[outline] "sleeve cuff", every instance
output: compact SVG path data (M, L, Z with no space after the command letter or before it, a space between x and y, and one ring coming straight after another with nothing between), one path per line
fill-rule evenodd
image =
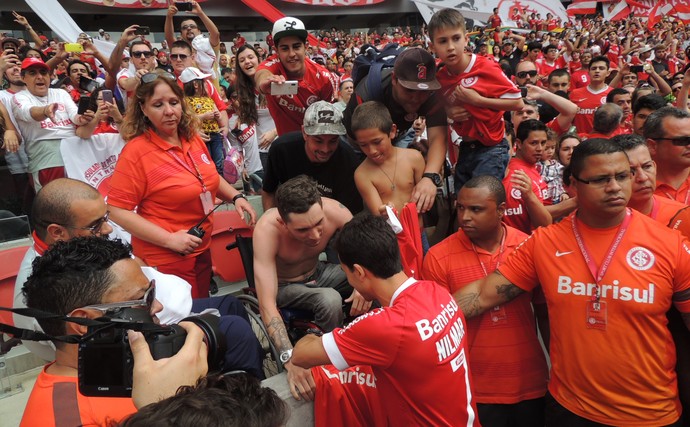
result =
M350 367L348 363L346 362L335 341L332 331L322 336L322 342L325 350L328 355L331 362L337 369L341 371L346 369Z

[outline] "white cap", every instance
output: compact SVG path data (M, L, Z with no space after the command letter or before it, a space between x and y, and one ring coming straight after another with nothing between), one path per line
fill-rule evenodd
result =
M206 74L201 72L198 68L194 67L188 67L182 71L179 78L182 83L187 83L199 79L203 79L207 78L211 76L211 74Z
M302 21L293 17L284 17L275 22L271 33L275 44L283 37L293 35L298 37L303 40L307 39L308 34Z

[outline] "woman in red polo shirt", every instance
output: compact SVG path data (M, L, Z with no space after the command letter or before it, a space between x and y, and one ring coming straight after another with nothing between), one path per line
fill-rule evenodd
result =
M191 284L193 298L208 297L211 275L210 243L212 226L212 215L205 219L200 227L207 233L201 238L187 232L198 223L214 208L215 197L233 202L240 215L249 214L252 225L256 220L256 212L241 194L219 176L204 143L198 135L198 123L183 100L183 92L171 74L158 71L143 76L135 94L135 102L130 102L120 132L127 143L120 156L112 178L108 201L112 219L132 234L133 253L162 272L182 277Z

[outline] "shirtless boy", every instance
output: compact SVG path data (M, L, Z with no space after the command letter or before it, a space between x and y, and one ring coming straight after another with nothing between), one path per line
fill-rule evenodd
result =
M352 302L351 315L355 316L367 312L371 304L348 284L346 276L337 264L328 264L318 259L335 233L353 217L350 211L337 201L320 196L315 180L301 174L279 186L275 194L275 207L266 211L256 225L253 236L255 281L260 308L260 314L287 370L290 389L296 399L305 398L312 401L315 386L310 371L294 366L289 360L293 350L278 307L288 307L312 311L315 315L315 323L327 332L342 325L344 319L342 307L343 296L350 296L344 302Z
M368 101L358 106L355 110L352 117L352 130L361 151L365 154L366 158L355 171L355 182L359 192L368 210L375 215L385 214L385 206L390 206L399 212L411 199L414 188L423 176L425 165L424 159L419 151L411 149L400 148L393 146L392 141L396 133L396 127L385 105L375 101Z

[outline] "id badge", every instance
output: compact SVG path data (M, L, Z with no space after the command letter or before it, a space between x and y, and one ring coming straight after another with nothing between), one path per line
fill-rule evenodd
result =
M204 214L207 215L213 210L214 206L213 202L214 200L211 193L209 191L205 191L200 194L200 198L202 203L202 207L204 211Z
M506 324L507 322L507 316L506 311L503 305L499 305L494 307L490 311L490 317L493 325Z
M606 301L587 301L586 318L587 329L596 329L605 331L607 326L607 305Z

